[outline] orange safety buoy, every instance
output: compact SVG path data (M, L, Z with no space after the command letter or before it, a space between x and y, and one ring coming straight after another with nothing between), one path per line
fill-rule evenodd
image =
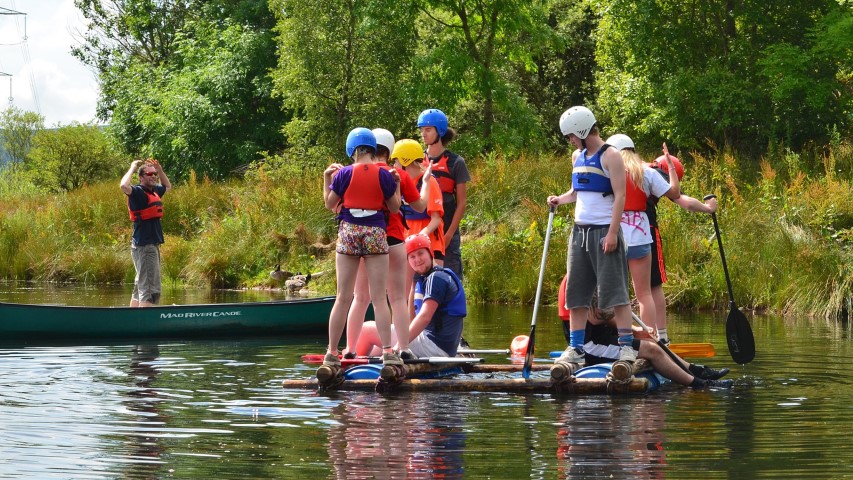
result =
M563 278L559 289L558 296L558 315L564 322L568 322L570 318L570 310L567 309L565 305L566 303L566 290L568 275L566 274Z
M529 338L527 335L520 335L515 337L512 341L511 346L511 355L516 356L525 357L528 346Z

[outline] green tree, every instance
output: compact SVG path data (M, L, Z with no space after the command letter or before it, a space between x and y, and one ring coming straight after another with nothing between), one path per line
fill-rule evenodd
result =
M720 145L730 145L743 152L758 153L775 136L779 115L774 116L762 63L779 44L808 49L813 37L807 35L827 13L841 8L836 0L816 0L809 2L790 0L715 0L689 3L673 0L593 0L601 19L597 36L597 61L599 68L596 77L599 94L597 109L604 121L616 130L630 134L642 144L658 144L661 139L674 139L683 147L702 147L706 138ZM816 119L810 131L820 131L821 120ZM812 75L822 75L819 68L810 70Z
M129 153L154 156L164 162L175 176L184 177L192 170L214 178L224 177L261 156L260 152L282 150L285 142L279 128L288 118L272 95L272 81L268 72L276 63L274 37L271 29L275 21L264 0L228 0L212 1L190 0L165 2L153 0L77 0L76 4L92 23L83 46L75 50L76 56L98 69L102 86L98 116L110 121L112 132Z
M402 97L401 81L411 65L415 39L414 28L416 13L411 2L394 0L271 0L270 4L277 17L279 63L274 73L275 90L287 108L296 113L284 129L293 148L290 155L323 163L330 157L339 157L348 131L355 126L383 127L399 134L405 125L413 125L412 113L405 108L406 102Z
M553 133L554 147L567 148L567 144L562 138L558 125L559 116L571 106L588 104L596 98L593 73L597 66L595 58L595 32L598 20L587 0L554 0L547 3L547 26L551 30L550 39L545 48L541 53L533 57L535 68L517 69L525 96L536 109L543 120L545 128Z
M0 131L3 141L3 146L13 162L17 164L24 162L28 155L32 146L33 139L38 132L44 128L44 117L34 112L25 111L11 106L0 114Z
M853 129L853 11L845 9L826 14L807 34L808 44L801 46L785 43L774 45L766 50L767 55L759 63L761 73L767 83L773 114L773 135L789 144L800 145L817 136L825 138L830 127L844 124Z
M54 129L40 131L34 138L32 150L26 164L26 169L34 184L52 191L70 191L85 185L108 179L118 179L125 169L128 162L114 147L98 125L75 123Z
M423 0L418 7L429 21L420 22L418 34L423 46L413 72L412 93L421 103L421 108L436 107L450 112L453 123L471 137L460 140L469 151L493 150L498 145L510 152L525 148L536 148L542 140L542 119L522 92L523 77L537 70L536 58L541 58L554 38L552 29L547 26L545 2L539 1L490 0Z

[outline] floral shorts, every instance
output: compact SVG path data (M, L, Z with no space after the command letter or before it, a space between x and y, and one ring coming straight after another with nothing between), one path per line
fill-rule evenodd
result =
M388 254L389 249L386 232L382 227L374 226L363 226L341 221L339 228L338 237L336 247L336 252L340 254L354 256L360 256L384 254Z

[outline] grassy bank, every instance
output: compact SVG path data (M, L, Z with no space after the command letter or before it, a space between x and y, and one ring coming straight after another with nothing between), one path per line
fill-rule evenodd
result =
M783 151L769 153L757 168L747 169L732 153L721 150L712 155L685 157L687 171L682 190L698 198L712 192L720 198L719 220L736 297L740 305L786 313L834 317L843 312L853 292L853 147L840 141L807 157ZM277 264L292 272L333 271L334 261L329 249L337 228L331 214L322 208L320 171L287 165L252 169L241 182L215 183L195 178L179 185L166 197L165 244L162 250L165 281L214 287L275 286L268 273ZM132 281L133 269L128 251L131 227L118 181L89 186L63 195L43 195L17 182L6 174L0 182L4 202L0 208L0 278L66 282L115 283ZM533 301L547 218L546 196L567 190L570 163L566 157L546 156L511 158L488 156L469 161L473 179L469 192L469 212L463 223L466 284L471 299L489 302L528 303ZM669 277L666 287L670 302L678 308L722 308L729 302L710 217L678 210L671 202L663 201L659 209ZM555 220L546 275L545 301L554 302L565 267L567 239L571 226L571 207L561 207ZM311 286L320 292L334 292L334 275L326 275Z

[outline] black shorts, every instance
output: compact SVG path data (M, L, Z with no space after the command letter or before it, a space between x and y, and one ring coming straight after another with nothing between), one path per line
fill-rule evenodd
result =
M392 246L404 243L404 240L391 236L387 236L387 240L389 247Z
M652 264L651 267L651 279L650 286L653 287L661 285L667 281L660 232L658 226L651 226L651 230L653 241L651 245Z

